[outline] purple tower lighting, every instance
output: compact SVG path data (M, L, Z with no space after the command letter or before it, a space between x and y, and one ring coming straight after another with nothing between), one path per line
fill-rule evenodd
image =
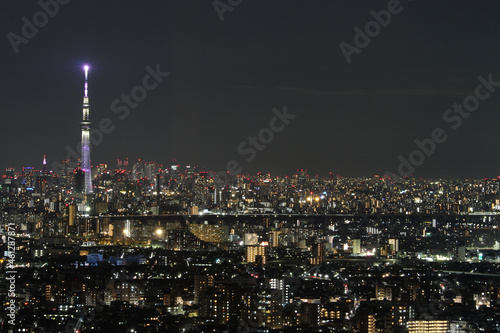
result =
M47 173L46 165L47 165L46 159L46 155L44 155L43 159L42 168L42 172L45 176Z
M81 169L84 173L84 194L87 195L92 193L91 165L90 164L90 135L91 123L89 117L89 108L88 85L88 77L89 65L84 65L85 77L84 93L83 102L83 117L81 123L80 121L82 132L81 159Z

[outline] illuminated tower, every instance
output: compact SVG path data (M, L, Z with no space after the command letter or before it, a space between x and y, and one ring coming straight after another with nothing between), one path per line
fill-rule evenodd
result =
M83 117L81 123L80 121L82 131L81 154L81 169L84 173L84 195L92 194L91 164L90 166L90 133L91 123L89 117L89 108L88 85L88 74L89 66L85 64L84 68L85 74L85 83L83 103Z
M42 167L42 174L45 175L47 174L46 163L47 165L46 160L46 156L44 155Z

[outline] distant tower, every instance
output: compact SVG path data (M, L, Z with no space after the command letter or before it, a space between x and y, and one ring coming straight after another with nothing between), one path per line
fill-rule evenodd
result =
M46 155L44 155L43 162L42 171L43 175L46 175L47 174L46 161Z
M82 131L81 160L81 169L84 173L84 187L83 192L85 195L93 193L92 192L91 165L90 164L90 133L91 123L89 117L89 108L88 85L88 74L89 66L85 64L84 68L85 74L85 83L83 103L83 117L81 123L80 121Z

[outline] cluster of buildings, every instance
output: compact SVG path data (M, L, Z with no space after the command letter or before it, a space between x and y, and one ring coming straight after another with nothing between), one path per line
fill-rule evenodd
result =
M278 177L265 173L242 175L198 170L198 166L162 165L157 162L118 160L116 166L90 164L91 127L86 66L83 108L81 152L79 161L64 160L55 171L48 167L45 156L41 168L7 169L0 179L0 279L7 282L0 285L0 332L357 332L361 333L390 332L500 332L500 179L435 180L411 178L393 179L382 176L346 178L331 174L327 177L311 176L307 170L299 170L291 176Z
M66 204L76 204L78 211L88 211L99 214L127 211L131 214L154 214L176 213L189 215L206 214L250 214L254 213L287 214L364 214L368 215L387 214L463 214L500 213L499 179L435 180L410 178L394 180L387 177L345 178L333 175L327 177L309 176L306 170L298 170L293 176L273 177L268 173L259 173L255 175L234 175L209 171L199 171L197 166L185 166L173 165L165 168L160 163L140 161L129 165L128 160L119 160L115 169L103 164L92 167L91 192L86 193L86 177L80 168L70 169L65 162L60 175L48 170L45 158L41 171L27 166L18 172L13 168L8 168L0 181L0 191L15 209L33 208L55 212L61 212Z
M432 230L434 235L393 238L395 230L370 234L362 221L328 220L309 220L305 216L289 219L279 216L223 217L205 220L191 219L187 221L129 218L112 222L116 230L129 227L128 233L81 235L73 234L46 237L20 229L15 234L16 250L16 326L2 325L0 330L16 332L100 332L110 331L163 332L401 332L500 332L500 278L498 261L479 256L480 252L500 252L493 249L475 249L476 243L466 247L463 258L453 237L469 238L461 232L457 221L449 232L449 245L441 241L444 236L444 225L433 230L417 220L406 221L411 228ZM1 246L0 277L5 278L8 259L6 243ZM7 285L1 285L0 299L5 309L9 302ZM3 214L2 224L11 222L13 216ZM5 324L7 312L2 309L0 316ZM150 235L146 236L141 228L147 228Z
M289 177L219 175L192 167L165 168L156 163L138 161L129 165L126 159L113 170L102 164L93 169L91 194L76 182L85 178L70 170L60 175L53 173L43 164L41 170L26 168L18 172L10 168L2 178L0 193L0 278L5 278L9 255L7 244L8 226L15 225L16 326L0 325L0 331L25 332L100 332L117 330L131 332L438 332L500 332L500 234L498 208L498 180L444 180L367 178L309 177L304 169ZM2 321L7 320L8 286L1 285Z

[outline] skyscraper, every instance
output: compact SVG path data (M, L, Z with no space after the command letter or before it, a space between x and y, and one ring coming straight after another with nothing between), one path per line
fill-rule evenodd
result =
M318 265L323 264L324 260L324 244L322 243L315 243L312 247L312 258L310 258L310 261L311 265Z
M429 332L438 333L443 332L449 332L448 330L450 325L448 320L414 320L408 322L408 332L413 333L418 333L423 332L421 333Z
M46 165L47 164L46 160L46 156L44 155L42 167L42 174L45 175L47 174L47 170Z
M84 173L84 186L83 193L86 195L92 193L92 180L91 176L90 153L90 133L91 123L89 117L89 108L88 85L88 74L89 66L85 64L84 68L85 74L85 83L83 103L83 117L81 123L82 134L81 151L81 169Z

